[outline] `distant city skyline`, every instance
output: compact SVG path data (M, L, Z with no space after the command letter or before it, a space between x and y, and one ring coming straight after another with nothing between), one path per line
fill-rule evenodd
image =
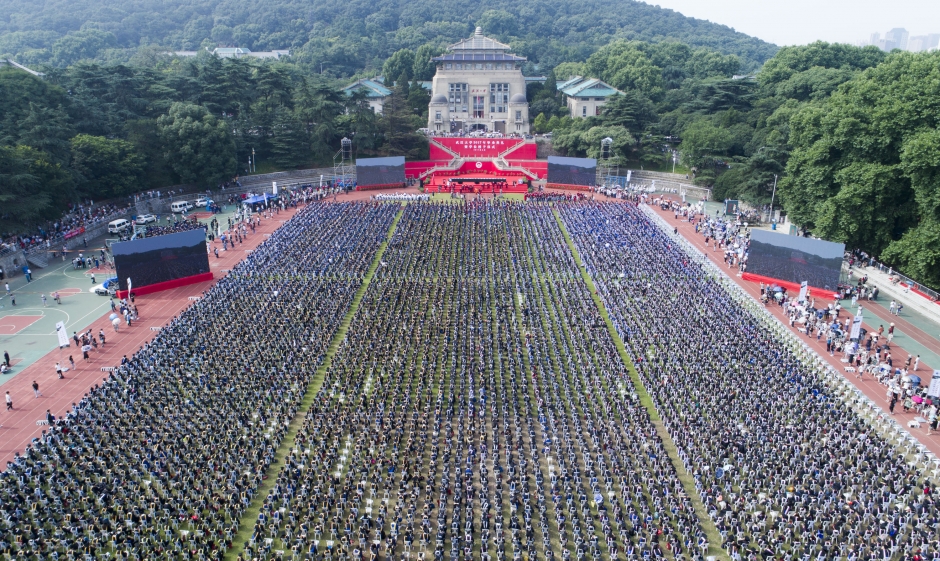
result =
M934 33L923 35L911 35L905 28L893 28L882 35L879 31L871 34L868 40L859 42L859 45L871 45L876 46L884 51L889 52L895 49L899 49L914 52L928 51L938 47L940 44L940 33Z
M649 4L671 9L684 15L731 27L738 31L781 46L807 44L818 40L851 44L867 44L874 33L884 34L894 28L905 28L911 37L940 33L940 18L936 17L940 8L935 0L899 0L891 2L864 0L713 0L704 3L700 0L644 0Z

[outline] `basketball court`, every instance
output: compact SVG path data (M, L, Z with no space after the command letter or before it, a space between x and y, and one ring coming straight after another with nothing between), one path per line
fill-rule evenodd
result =
M0 318L0 335L13 335L22 331L39 320L42 319L43 315L27 315L5 315Z

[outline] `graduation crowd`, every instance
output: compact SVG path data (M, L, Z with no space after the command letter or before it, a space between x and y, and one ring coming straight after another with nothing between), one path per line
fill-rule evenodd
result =
M646 409L640 405L625 368L584 283L549 206L495 201L474 201L464 205L408 204L347 334L330 368L271 492L265 498L249 543L238 559L450 559L630 559L675 557L703 559L708 542Z
M714 546L724 547L733 559L939 559L933 491L918 463L911 463L832 393L822 379L677 245L677 240L630 203L473 201L465 203L310 203L102 383L95 386L0 475L0 557L20 559L211 559L266 560L571 561L680 559L704 561ZM568 246L567 229L663 423L654 424ZM254 497L311 382L317 391L268 493ZM711 544L659 433L667 430L722 541ZM327 350L360 287L364 295L334 356L327 362ZM235 543L242 516L251 503L262 505L246 542ZM377 254L399 212L401 216L381 258ZM366 286L367 271L375 260L378 268Z
M937 509L923 456L912 456L874 430L826 384L821 371L803 363L789 346L731 297L714 276L679 249L675 235L656 226L634 205L591 203L561 208L561 213L606 306L689 471L732 558L801 559L940 559ZM897 438L903 443L908 434L898 427Z
M101 383L93 385L63 418L57 420L0 474L0 559L217 559L230 546L240 519L285 433L309 381L362 280L397 210L387 205L312 203L285 225Z

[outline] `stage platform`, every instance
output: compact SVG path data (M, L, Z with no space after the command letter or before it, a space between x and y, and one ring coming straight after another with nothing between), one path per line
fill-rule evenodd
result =
M478 174L444 175L433 174L425 183L425 191L429 193L452 193L467 194L472 193L493 194L524 193L528 192L528 183L519 183L520 176L516 175L512 176L489 173L482 173Z

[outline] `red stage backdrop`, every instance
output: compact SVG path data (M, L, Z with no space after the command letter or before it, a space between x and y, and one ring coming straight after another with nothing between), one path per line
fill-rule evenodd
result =
M452 137L443 137L432 139L438 143L457 153L462 157L477 157L492 158L512 148L524 143L525 139L513 138L474 138ZM442 159L449 160L453 157L431 144L431 160Z

